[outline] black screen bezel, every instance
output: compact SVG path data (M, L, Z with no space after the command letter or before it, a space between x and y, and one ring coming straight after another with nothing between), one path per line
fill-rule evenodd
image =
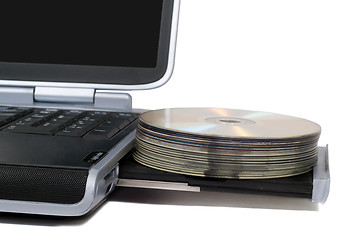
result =
M169 53L174 3L174 0L164 0L163 3L160 34L159 41L159 46L157 60L157 64L155 68L127 67L71 65L49 64L27 63L0 62L0 80L21 81L55 82L60 83L78 83L99 84L122 85L137 85L150 84L155 82L162 78L166 72L168 67Z

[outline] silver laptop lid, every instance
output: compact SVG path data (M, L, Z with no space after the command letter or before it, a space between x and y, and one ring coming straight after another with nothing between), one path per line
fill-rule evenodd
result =
M173 71L178 13L180 0L126 0L109 3L101 1L94 3L88 2L84 5L69 3L42 2L41 5L34 2L25 2L20 5L10 1L6 4L2 4L2 13L0 17L0 86L29 86L64 87L127 90L148 89L160 86L167 82Z

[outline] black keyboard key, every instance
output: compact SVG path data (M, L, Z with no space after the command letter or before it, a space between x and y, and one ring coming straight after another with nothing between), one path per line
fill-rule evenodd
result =
M130 122L128 119L120 119L116 117L112 117L108 119L101 124L102 127L112 127L122 129L127 126Z
M119 132L119 129L115 127L96 127L87 134L84 137L84 138L89 139L109 139Z
M0 112L0 118L8 118L13 117L17 115L17 113L9 112Z
M43 127L35 127L37 128L31 127L25 127L19 128L21 127L15 128L13 127L15 126L11 126L7 128L6 131L9 131L17 133L37 134L51 135L55 133L56 131L52 130L54 129Z
M58 136L62 136L77 137L81 137L85 134L83 129L75 128L68 128L70 127L66 128L55 134Z
M0 107L0 113L19 113L28 112L32 110L30 108L16 107Z
M138 118L139 114L131 113L117 113L113 115L115 116L114 117L122 119L127 120L130 122L131 122Z

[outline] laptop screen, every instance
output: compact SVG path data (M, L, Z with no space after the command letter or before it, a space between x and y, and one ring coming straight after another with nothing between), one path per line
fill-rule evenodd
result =
M32 1L26 1L20 5L9 1L9 4L2 5L2 14L0 14L0 27L1 31L0 46L0 79L10 80L60 82L92 83L130 85L135 85L151 83L160 79L167 69L172 15L173 1L165 0L123 0L110 3L105 1L89 2L82 4L46 1L39 5Z

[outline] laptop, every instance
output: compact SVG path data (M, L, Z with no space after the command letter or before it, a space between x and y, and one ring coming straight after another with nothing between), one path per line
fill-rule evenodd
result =
M174 64L175 47L179 6L179 0L126 0L113 3L101 2L81 4L48 2L44 3L25 2L20 5L10 1L6 4L2 4L2 13L0 17L1 36L0 41L0 212L7 212L67 216L79 216L91 212L104 201L117 185L119 172L119 160L126 156L133 147L139 112L133 109L131 95L126 91L156 88L166 83L170 78Z

